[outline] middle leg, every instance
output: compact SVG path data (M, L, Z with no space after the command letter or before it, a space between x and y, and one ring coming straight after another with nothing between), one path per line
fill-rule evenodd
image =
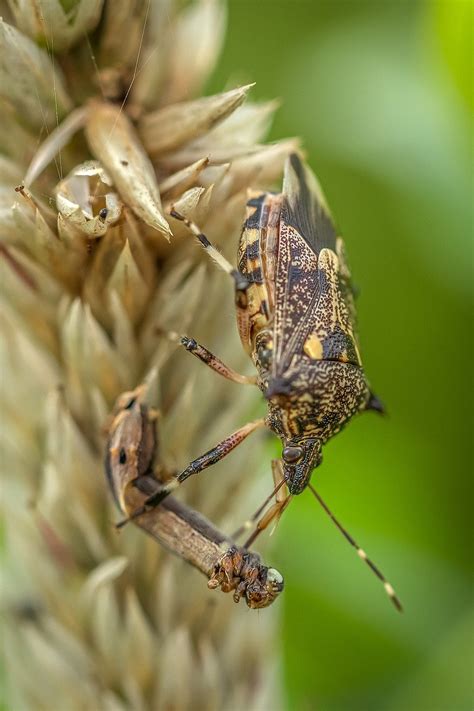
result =
M157 506L173 491L184 481L191 476L220 461L236 447L250 434L255 430L266 425L266 419L262 418L246 424L227 437L205 453L191 462L184 470L165 483L161 484L155 479L156 487L155 491L149 496L145 500L142 505L126 518L117 524L117 528L121 528L130 521L148 512ZM145 492L144 486L149 483L144 481L139 483L138 488Z
M243 441L249 435L257 429L266 425L266 418L260 418L243 426L227 437L205 453L191 462L187 467L174 478L167 482L163 486L159 491L148 498L145 503L147 507L153 507L157 505L182 483L191 476L198 473L221 460Z
M239 373L229 366L228 366L219 358L206 348L193 339L187 336L180 336L175 332L167 332L167 336L174 342L178 343L183 346L186 350L203 362L220 375L234 382L241 384L256 384L258 379L254 376L246 376Z

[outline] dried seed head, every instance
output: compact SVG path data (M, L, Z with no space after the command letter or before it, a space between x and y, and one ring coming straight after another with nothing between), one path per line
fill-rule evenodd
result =
M114 223L119 219L122 209L122 204L116 192L111 189L112 181L98 161L88 161L79 165L62 181L56 186L56 204L60 214L89 237L96 238L104 235L110 225Z
M191 101L171 105L146 115L139 124L139 130L146 149L155 157L175 149L199 137L208 132L217 124L229 116L243 103L249 90L254 84L250 84L224 93Z
M37 0L23 0L19 2L9 0L9 6L19 29L34 40L37 44L48 46L56 53L67 49L95 28L100 18L103 4L103 0L73 0L67 4L67 11L64 7L64 3L56 2L42 3L39 7Z
M54 124L58 116L62 117L73 106L67 92L64 79L59 69L55 67L49 56L30 39L0 18L0 95L7 104L12 104L24 122L38 129L44 124L50 126ZM54 86L54 93L50 90Z
M161 232L168 238L172 235L168 225L161 211L161 203L158 185L152 164L139 140L131 123L118 106L97 102L89 114L86 126L86 134L91 150L110 174L117 189L126 203L130 205L138 217L151 227Z
M206 442L212 443L231 431L253 406L251 391L234 392L230 404L228 384L195 367L161 333L165 329L198 334L213 350L239 367L236 332L223 326L222 313L232 310L232 295L224 276L200 262L202 255L175 220L170 246L167 210L172 203L198 223L233 261L248 187L270 189L295 141L264 146L264 138L275 104L245 104L248 86L199 100L199 90L214 65L222 41L225 13L219 0L198 0L184 4L169 0L107 1L100 15L101 0L40 3L28 0L10 3L20 29L0 23L0 93L4 103L0 118L0 151L10 159L0 161L0 261L2 293L0 360L5 375L2 402L5 478L5 527L9 545L4 604L9 613L7 670L13 687L11 708L177 708L259 708L270 686L264 661L275 608L260 617L258 627L242 619L225 596L209 594L195 570L180 566L153 540L132 526L118 537L114 529L115 511L107 497L102 458L104 422L117 395L150 377L149 399L162 410L160 455L168 471L184 467ZM253 471L256 447L228 459L224 476L211 487L190 481L182 493L193 507L231 530L247 517L256 488L266 484L244 475ZM258 583L262 601L275 595L280 581L270 569ZM28 191L14 192L26 175ZM234 685L236 668L243 684Z
M196 94L201 88L213 69L223 43L226 18L225 5L218 0L200 0L191 4L182 11L179 17L172 40L167 48L167 77L164 83L163 100L169 104L182 101Z

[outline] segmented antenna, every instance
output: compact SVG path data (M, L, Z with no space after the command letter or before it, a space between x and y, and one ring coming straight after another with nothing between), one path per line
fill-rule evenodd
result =
M365 552L357 543L343 526L339 522L321 497L311 484L307 484L309 488L322 507L346 539L356 550L358 555L369 567L382 583L387 594L393 604L399 612L403 612L403 607L392 586L385 577L376 565L370 560Z

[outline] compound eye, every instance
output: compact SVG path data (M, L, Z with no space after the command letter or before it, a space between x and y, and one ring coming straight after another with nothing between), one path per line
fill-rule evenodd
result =
M266 347L262 346L257 349L257 355L259 362L262 366L267 368L271 365L272 359L273 354L271 348Z
M294 463L301 459L303 455L303 448L298 446L289 446L284 448L282 454L283 460L287 463Z

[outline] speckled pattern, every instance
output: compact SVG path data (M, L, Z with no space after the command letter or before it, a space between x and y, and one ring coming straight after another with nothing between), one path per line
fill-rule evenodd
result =
M292 493L299 493L308 482L312 469L321 462L321 446L342 428L354 414L366 408L371 396L362 366L356 330L356 318L353 290L342 239L336 233L330 214L316 179L294 154L287 163L283 193L278 195L267 193L253 195L248 202L246 220L239 245L238 268L249 280L246 328L239 330L243 345L251 355L258 372L258 384L269 403L268 425L282 440L284 446L299 445L303 451L301 463L285 463L285 477Z

